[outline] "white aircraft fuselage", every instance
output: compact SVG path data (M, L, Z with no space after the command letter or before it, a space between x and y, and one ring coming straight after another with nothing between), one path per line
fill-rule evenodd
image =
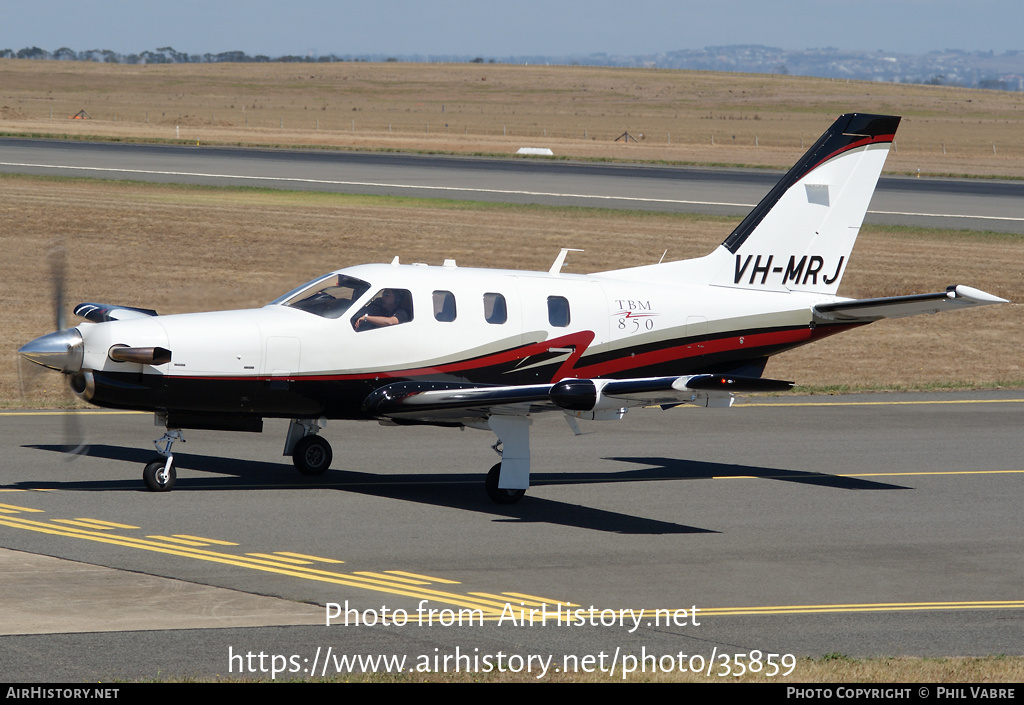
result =
M580 275L408 265L363 265L334 272L370 283L369 289L351 305L353 314L384 287L411 292L413 320L383 328L356 330L349 314L330 319L277 302L259 309L134 318L78 326L84 340L85 400L106 407L238 416L346 419L368 418L362 403L375 389L394 382L422 381L505 386L551 384L567 378L632 378L727 373L758 377L768 356L840 331L858 323L815 322L811 305L836 298L810 294L757 292L726 288L709 297L707 287ZM173 350L172 360L159 365L114 361L108 351L118 345ZM434 292L450 293L456 305L452 320L436 320L433 302ZM504 321L489 323L485 315L485 295L502 296L507 310ZM568 305L568 319L549 316L549 297L561 297Z

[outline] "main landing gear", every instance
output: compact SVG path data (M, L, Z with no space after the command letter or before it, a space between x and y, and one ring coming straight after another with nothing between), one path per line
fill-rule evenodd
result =
M332 448L327 440L317 435L310 435L302 438L297 442L292 455L293 463L300 473L311 476L321 475L329 468L333 458Z
M328 470L333 459L332 448L327 440L317 435L320 429L326 425L326 419L293 419L289 427L284 451L284 455L291 455L294 465L299 472L308 476L319 476Z
M501 467L500 461L492 467L487 473L485 481L485 490L492 501L498 504L513 504L518 502L525 494L525 489L502 489L498 487Z
M506 415L491 415L487 421L488 426L499 439L492 448L503 460L490 469L485 480L485 489L491 500L498 504L513 504L521 500L529 486L530 459L529 442L529 428L532 422L528 416Z
M149 490L156 492L166 492L171 490L176 480L176 472L171 451L171 447L176 440L185 441L180 429L168 429L162 437L154 441L159 456L148 463L145 467L143 475L144 483Z

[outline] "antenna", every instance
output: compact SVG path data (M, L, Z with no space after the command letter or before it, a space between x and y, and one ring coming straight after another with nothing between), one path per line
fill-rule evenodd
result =
M557 276L560 272L562 266L568 252L573 251L578 252L582 252L585 250L573 248L562 248L559 254L550 268L549 273Z

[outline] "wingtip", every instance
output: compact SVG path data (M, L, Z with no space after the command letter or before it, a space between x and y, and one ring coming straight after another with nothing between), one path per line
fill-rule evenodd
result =
M972 287L964 285L956 285L946 290L954 292L957 298L963 298L979 304L990 304L1009 303L1009 300L994 295Z

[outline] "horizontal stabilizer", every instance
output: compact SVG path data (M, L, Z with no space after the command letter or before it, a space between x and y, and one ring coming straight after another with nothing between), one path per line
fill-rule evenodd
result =
M857 321L869 322L885 318L897 318L929 313L935 313L992 304L1008 303L1007 300L965 285L952 285L943 292L915 295L854 300L831 303L817 304L812 308L815 315L828 320Z
M90 303L79 303L74 310L75 315L97 323L118 320L125 320L134 318L151 317L159 315L155 310L146 309L108 304Z

